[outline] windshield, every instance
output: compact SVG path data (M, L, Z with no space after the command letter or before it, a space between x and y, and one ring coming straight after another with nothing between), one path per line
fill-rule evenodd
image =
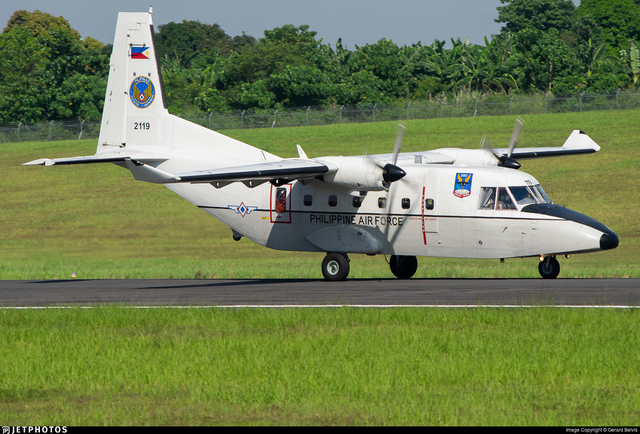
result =
M511 186L509 188L514 198L519 205L524 205L538 203L552 203L551 201L542 188L539 184L526 186L516 187Z

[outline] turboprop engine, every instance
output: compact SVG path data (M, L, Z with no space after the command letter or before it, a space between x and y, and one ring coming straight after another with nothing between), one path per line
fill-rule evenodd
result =
M324 183L325 182L339 186L349 190L366 191L378 191L387 190L392 182L399 180L405 176L406 172L394 164L389 163L382 165L377 163L365 156L361 157L327 157L315 160L326 165L330 168L329 173L323 176Z

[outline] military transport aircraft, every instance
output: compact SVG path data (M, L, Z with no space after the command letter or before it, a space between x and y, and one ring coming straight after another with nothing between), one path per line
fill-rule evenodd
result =
M329 280L344 280L349 272L349 253L390 255L391 272L399 278L411 278L417 269L416 256L471 258L539 257L539 271L543 278L555 278L561 269L555 256L611 249L618 246L618 236L606 226L587 216L554 204L534 177L518 170L520 165L515 159L521 159L597 152L601 148L582 131L574 130L561 147L515 149L521 122L517 122L509 148L454 149L450 148L408 153L399 152L404 127L400 125L393 153L383 155L308 157L298 144L299 158L285 159L192 123L168 113L154 40L151 12L145 13L119 13L97 151L93 156L35 160L24 165L44 165L112 163L129 169L136 180L162 184L230 227L235 240L245 237L263 246L280 250L328 252L322 263L323 276Z

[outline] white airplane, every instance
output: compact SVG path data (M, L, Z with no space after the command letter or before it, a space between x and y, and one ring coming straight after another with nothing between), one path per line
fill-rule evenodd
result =
M399 278L411 278L417 270L417 256L469 258L539 257L539 272L543 278L555 278L561 269L555 256L606 250L618 247L618 236L606 226L587 216L554 204L533 176L518 170L521 159L597 152L601 148L583 132L574 130L562 147L514 149L522 122L517 123L509 149L439 149L423 152L399 153L403 127L399 129L393 154L361 156L332 156L310 159L298 144L299 158L282 158L169 114L155 48L151 13L119 13L97 151L93 156L35 160L24 165L46 165L112 163L129 169L136 180L162 184L230 227L235 240L245 237L271 249L328 253L322 263L322 273L327 280L345 280L349 272L349 253L390 256L391 271Z

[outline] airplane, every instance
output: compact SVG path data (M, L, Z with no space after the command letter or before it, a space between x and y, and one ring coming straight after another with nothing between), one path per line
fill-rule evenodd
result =
M412 278L418 267L416 256L468 258L539 258L538 269L543 278L556 278L561 270L557 256L613 249L620 243L617 235L605 225L585 215L553 203L534 176L518 170L522 159L592 153L601 149L586 133L575 129L561 147L515 148L522 123L518 119L508 148L495 149L487 143L480 149L443 148L421 152L399 153L405 126L399 125L392 154L308 158L301 146L296 144L299 158L282 158L169 114L155 45L151 12L119 13L97 149L94 156L34 160L23 165L60 165L110 163L129 169L136 180L163 185L231 228L234 241L243 237L268 248L293 251L327 252L320 269L328 281L346 280L350 270L349 254L389 255L391 272L400 279Z

